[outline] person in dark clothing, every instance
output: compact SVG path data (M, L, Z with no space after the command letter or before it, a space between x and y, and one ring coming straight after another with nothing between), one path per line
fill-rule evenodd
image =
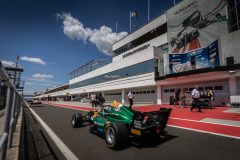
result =
M100 92L97 97L97 102L100 107L102 107L105 101L105 100L101 92Z
M191 64L192 70L195 70L196 68L196 59L195 61L196 56L194 55L192 55L191 58Z
M175 92L174 99L175 100L174 103L176 105L181 105L180 100L181 89L179 89Z

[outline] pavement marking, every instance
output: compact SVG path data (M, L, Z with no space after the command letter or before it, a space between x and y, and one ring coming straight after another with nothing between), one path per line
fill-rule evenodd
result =
M236 127L240 127L240 125L236 125L227 123L228 120L223 120L220 122L226 122L224 123L220 123L216 121L213 122L209 121L203 121L204 119L199 121L197 120L186 119L171 117L168 118L172 119L181 120L194 122L205 123L210 124L214 124L226 126ZM204 118L207 119L213 119L211 118ZM239 123L240 123L240 121L235 121ZM218 119L219 121L222 119Z
M231 138L238 139L240 140L240 137L227 135L223 134L216 133L212 132L205 131L196 129L194 129L183 127L172 125L167 125L167 126L176 128L188 130L193 131L204 133L215 135L218 135L219 136Z
M32 113L37 119L45 130L49 135L53 141L65 157L66 159L71 160L79 160L72 152L61 140L50 128L36 113L35 111L31 109L29 105L26 102L27 107L29 108Z
M240 113L240 108L233 108L229 109L222 112L229 113Z
M229 126L240 127L240 121L232 120L227 120L212 118L205 118L203 119L199 122L204 122L217 124L221 124Z

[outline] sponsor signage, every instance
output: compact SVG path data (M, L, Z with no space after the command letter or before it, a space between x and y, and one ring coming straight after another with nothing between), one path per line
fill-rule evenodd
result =
M218 41L216 41L214 42L207 47L209 59L209 66L218 66L220 65L219 56L218 45Z
M183 0L182 2L167 11L167 20L168 34L169 50L169 54L174 53L183 53L200 48L206 48L209 44L215 40L220 36L227 33L226 6L226 0Z
M125 54L123 54L122 58L125 58L136 53L146 49L151 45L149 44L147 44L134 50Z
M170 74L173 73L177 73L192 70L210 67L217 66L221 65L220 64L219 59L218 42L216 41L211 44L208 47L195 50L190 52L179 54L169 54L169 64Z

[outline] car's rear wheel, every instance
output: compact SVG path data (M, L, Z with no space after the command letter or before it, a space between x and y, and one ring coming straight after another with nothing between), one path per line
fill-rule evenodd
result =
M119 149L123 147L126 143L128 139L128 129L126 125L126 124L118 122L113 122L111 123L106 125L105 130L105 138L107 146L112 149Z
M81 113L75 113L72 117L71 123L73 128L75 128L80 127L83 121L83 118Z

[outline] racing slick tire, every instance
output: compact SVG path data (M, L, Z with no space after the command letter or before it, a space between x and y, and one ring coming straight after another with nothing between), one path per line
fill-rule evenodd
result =
M73 128L75 128L80 127L83 121L83 118L81 113L75 113L72 117L71 123Z
M127 126L126 125L126 124L118 122L112 122L108 124L107 124L105 128L105 139L107 146L111 149L120 149L125 146L128 140L128 135L129 135Z

